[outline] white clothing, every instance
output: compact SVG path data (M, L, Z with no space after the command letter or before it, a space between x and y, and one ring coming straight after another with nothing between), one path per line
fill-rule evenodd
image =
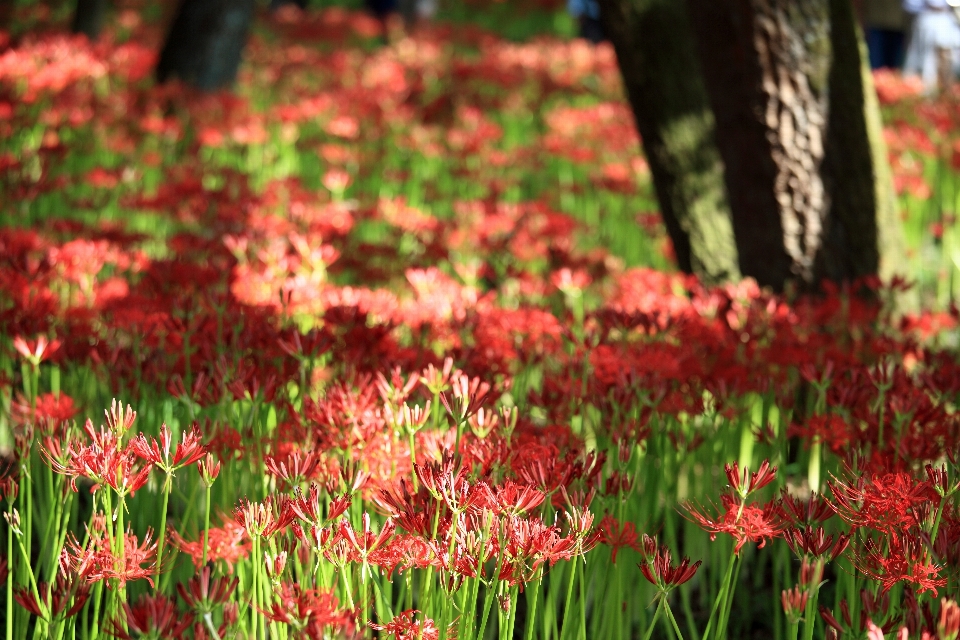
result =
M926 90L931 91L937 87L938 49L947 49L951 51L952 66L955 70L960 62L960 25L953 10L925 10L921 8L915 17L906 54L903 71L906 76L917 75L921 77Z

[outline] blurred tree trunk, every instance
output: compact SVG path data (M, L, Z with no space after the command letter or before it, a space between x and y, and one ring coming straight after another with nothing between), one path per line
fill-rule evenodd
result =
M0 30L5 31L9 31L13 17L15 0L0 0ZM4 43L0 42L0 47L2 47Z
M626 89L650 168L662 215L681 269L711 283L740 277L723 176L723 167L714 139L714 120L702 80L692 35L684 5L680 0L600 0L602 27L614 45Z
M843 282L867 275L891 276L901 258L896 203L882 139L879 110L859 29L849 0L600 0L603 25L613 42L648 160L665 222L684 270L732 279L741 274L780 291L790 282L812 289L824 278Z
M77 0L71 29L73 33L81 33L87 36L89 40L94 41L98 38L103 26L110 3L109 0Z
M163 82L172 77L176 77L203 90L214 90L231 86L235 80L254 13L255 0L182 0L160 55L156 71L158 81Z
M850 0L687 0L710 101L717 121L717 143L723 160L741 271L778 290L791 280L809 289L825 278L841 282L872 274L888 275L897 260L895 202L880 131L878 107Z

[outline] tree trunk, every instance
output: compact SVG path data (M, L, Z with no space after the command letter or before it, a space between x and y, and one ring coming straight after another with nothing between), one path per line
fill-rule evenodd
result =
M163 47L156 71L158 81L163 82L174 76L203 90L214 90L231 86L235 80L254 11L254 0L183 0Z
M717 122L717 143L723 158L741 272L779 291L791 280L813 289L824 277L843 282L879 271L881 235L896 237L897 221L891 218L892 198L879 128L879 111L863 61L863 54L850 0L687 0L710 100Z
M86 35L89 40L94 41L98 38L104 23L109 6L109 0L77 0L76 7L72 24L71 29L73 33Z
M831 205L818 274L837 282L874 274L888 280L902 263L904 256L896 196L884 141L879 105L868 64L868 59L856 14L848 0L830 0L832 57L830 75L830 105L824 166L824 178Z
M739 278L736 250L723 178L723 167L714 140L714 120L703 84L684 5L677 0L599 0L604 31L614 44L625 85L650 168L663 219L673 244L679 266L683 271L696 274L709 283Z

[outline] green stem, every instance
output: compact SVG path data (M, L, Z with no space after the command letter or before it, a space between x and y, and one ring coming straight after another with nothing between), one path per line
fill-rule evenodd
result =
M721 604L725 601L727 591L733 574L734 566L740 558L735 552L729 563L713 606L711 612L706 629L702 637L705 640L709 640L711 637L718 638L722 637L719 631L713 636L710 635L715 621L720 622L715 617L720 609Z
M9 571L6 587L6 640L13 640L13 595L14 571L16 564L13 558L13 534L12 527L7 526L7 555Z
M575 557L571 562L570 578L568 582L565 605L560 635L561 638L566 638L566 634L568 630L568 624L571 607L573 593L573 589L577 572L577 561Z
M487 590L485 594L484 607L481 619L481 623L477 637L478 640L483 640L487 623L492 602L499 584L499 576L502 569L503 557L503 547L501 544L501 550L499 554L492 585Z
M167 512L169 497L172 487L171 475L167 472L163 487L163 495L160 525L158 532L158 546L156 564L157 578L154 589L159 590L160 586L160 573L162 569L162 561L165 541ZM204 555L206 552L206 546L204 546Z
M530 604L527 620L527 628L525 636L525 640L533 640L533 636L537 611L539 591L542 578L542 566L534 573L533 586L533 590L529 600Z
M658 601L658 606L644 636L643 640L649 640L651 637L664 607L665 595L661 593L657 597Z
M734 591L738 582L740 569L742 565L740 562L736 562L736 567L731 584L728 586L723 608L721 622L717 628L718 637L724 639L727 637L729 629L728 630L730 612L732 608Z
M683 636L681 632L678 624L675 618L671 608L668 602L665 602L665 608L668 618L671 623L674 630L679 640L683 640ZM664 601L666 601L666 596L664 596Z
M205 511L204 530L201 568L206 566L210 526L211 499L212 489L212 485L207 483L206 490L206 498Z

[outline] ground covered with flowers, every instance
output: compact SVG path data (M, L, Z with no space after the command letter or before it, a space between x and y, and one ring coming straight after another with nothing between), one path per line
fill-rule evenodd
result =
M517 44L471 24L439 22L410 38L379 47L376 24L362 13L336 8L260 19L235 94L199 95L180 85L157 87L149 78L161 34L150 8L125 0L100 44L66 37L49 8L21 8L27 36L0 35L0 487L2 496L0 633L11 638L401 638L405 639L882 638L956 639L960 628L960 514L957 509L960 367L955 352L957 273L955 100L927 103L895 76L877 76L910 248L908 282L927 311L893 314L885 303L904 284L863 283L872 296L832 287L816 298L782 299L746 282L712 289L675 272L610 48L542 36Z

